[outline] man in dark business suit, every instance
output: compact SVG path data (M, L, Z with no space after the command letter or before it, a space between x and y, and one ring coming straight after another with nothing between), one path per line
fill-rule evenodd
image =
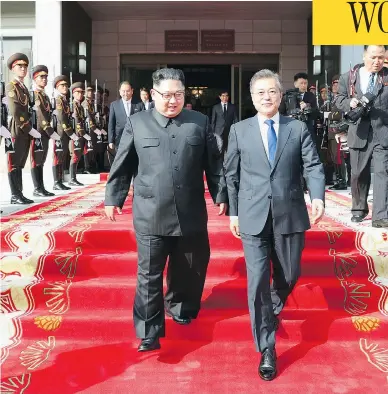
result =
M297 281L300 274L300 262L305 240L305 231L311 228L300 177L303 170L305 175L312 202L313 222L317 223L322 217L324 213L325 178L323 169L310 133L304 123L289 117L280 116L278 110L282 95L282 88L278 75L269 70L261 70L253 76L250 85L252 99L258 115L233 125L230 132L228 149L225 159L225 174L228 190L230 213L230 227L234 236L242 239L247 268L248 286L248 302L252 329L257 351L262 354L258 373L263 380L273 380L276 374L275 332L279 323L278 316ZM273 281L270 287L270 259L273 267Z
M127 121L128 117L142 110L142 103L136 103L132 101L133 93L133 89L129 81L124 81L120 84L119 93L121 98L112 102L110 106L109 116L108 131L108 141L109 143L108 148L113 152L118 148L123 130Z
M223 174L221 157L207 117L197 112L183 109L185 95L184 76L181 70L164 68L154 72L152 95L156 107L152 110L139 112L128 119L117 154L112 166L106 188L105 208L107 216L113 221L116 207L120 213L128 193L133 176L134 180L133 217L138 249L138 276L134 307L134 322L137 336L142 339L138 351L148 351L160 348L159 338L165 335L163 288L163 273L167 257L169 261L167 280L168 289L165 299L167 312L178 324L188 324L198 315L210 252L207 230L207 214L204 190L203 172L205 171L209 190L215 204L220 206L220 215L226 212L227 193Z
M373 197L372 226L379 228L388 228L388 69L384 68L385 50L385 45L367 45L364 51L364 64L341 76L339 84L339 90L335 100L335 105L339 110L347 113L356 108L361 109L360 99L367 93L375 96L370 112L353 123L349 125L347 142L350 153L351 175L352 212L352 222L362 222L368 214L369 209L367 200L371 182L371 163L373 159L374 174Z
M154 108L154 102L152 101L150 101L150 96L148 90L144 87L140 89L140 97L142 102L143 108L143 110L148 110Z
M224 156L227 149L229 132L232 124L238 122L237 116L237 112L236 108L234 104L229 103L229 94L226 90L220 93L220 103L213 106L212 113L212 127L216 137L218 146Z

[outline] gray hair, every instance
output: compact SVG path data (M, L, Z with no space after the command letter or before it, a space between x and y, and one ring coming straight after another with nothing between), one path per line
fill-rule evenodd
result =
M256 82L257 81L263 79L274 79L279 90L281 93L283 90L282 83L281 83L279 75L268 69L262 69L254 74L250 82L250 90L252 94L253 92L253 87Z
M181 82L184 87L185 85L185 77L183 71L179 69L169 68L163 68L156 70L152 75L153 85L155 86L159 86L162 81L165 80L176 80Z

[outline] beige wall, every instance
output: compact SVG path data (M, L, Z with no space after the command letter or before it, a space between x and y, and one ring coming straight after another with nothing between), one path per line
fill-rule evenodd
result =
M298 72L307 71L307 20L301 20L116 20L114 21L93 21L92 60L92 79L106 80L107 87L111 92L111 99L114 99L117 90L119 74L119 54L144 53L164 53L164 30L213 29L235 29L235 51L241 53L280 53L280 73L286 89L293 86L293 75ZM154 63L158 63L156 54Z

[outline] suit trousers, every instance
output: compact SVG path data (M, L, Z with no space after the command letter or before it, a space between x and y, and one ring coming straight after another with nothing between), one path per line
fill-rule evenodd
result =
M373 136L372 128L369 133L367 145L362 149L350 149L351 179L352 203L352 215L359 215L369 212L368 203L367 201L371 182L371 163L373 159L374 174L373 197L373 203L372 220L388 219L388 148L383 148L377 140Z
M165 328L164 303L172 314L181 317L196 317L199 311L210 254L210 249L207 231L189 236L159 236L136 233L138 253L138 268L137 285L133 313L136 334L138 338L165 337ZM167 288L165 303L163 297L163 273L168 257Z
M30 156L31 168L35 168L37 166L41 166L45 164L47 157L49 145L49 140L50 140L47 134L42 134L41 141L42 145L41 150L37 151L35 149L36 140L34 137L30 143Z
M257 235L241 234L247 270L248 288L248 303L252 330L257 352L262 352L266 349L273 349L275 345L275 318L282 310L300 275L300 263L305 241L305 233L279 234L274 233L272 215L270 210L266 223L261 233ZM270 261L272 261L272 284L270 283L271 275L271 266Z

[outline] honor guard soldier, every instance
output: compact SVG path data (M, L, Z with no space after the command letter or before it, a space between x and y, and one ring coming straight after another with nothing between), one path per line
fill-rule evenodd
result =
M28 57L22 53L15 53L8 59L7 64L8 68L12 71L15 77L11 82L6 85L6 91L9 121L8 124L12 139L13 149L8 150L7 154L8 166L8 176L11 193L11 204L30 204L35 202L25 197L22 192L23 187L22 180L22 169L24 168L29 152L31 138L31 134L37 133L37 131L32 129L29 112L29 92L27 88L24 84L24 78L26 77L29 63Z
M70 141L70 151L71 155L70 166L70 179L69 185L78 186L84 186L76 179L78 163L84 152L85 143L85 139L87 143L91 142L91 137L86 133L85 128L85 122L86 120L84 110L81 104L83 99L84 93L84 84L80 82L76 82L71 85L70 89L72 98L74 98L73 102L72 115L74 122L75 129L76 135L80 138L76 141Z
M60 141L54 141L53 148L53 171L54 183L53 190L70 190L71 188L63 184L64 178L63 174L64 172L64 165L69 149L69 141L79 139L72 128L70 105L66 97L68 93L69 87L68 78L64 75L59 75L54 79L53 86L56 91L55 106L54 117L53 122L60 137Z
M48 79L48 68L44 65L36 65L31 72L36 85L34 92L34 109L36 116L36 129L41 135L41 139L35 139L31 140L30 149L31 173L34 186L33 196L54 196L54 193L49 192L44 188L43 171L43 167L47 157L50 137L54 141L60 140L59 136L53 129L51 125L51 105L50 100L44 90L47 85ZM38 142L41 144L40 149L37 149L36 143Z
M105 159L105 154L106 148L108 144L108 135L106 129L105 123L106 117L103 112L103 104L102 100L103 96L103 89L100 85L97 88L97 101L95 107L97 110L97 116L96 120L97 126L101 132L100 136L95 147L95 154L97 170L98 173L104 172L105 167L104 163ZM104 107L106 101L104 99Z
M85 93L85 99L82 103L82 107L84 108L85 118L86 118L85 123L86 132L88 133L91 138L91 145L93 149L88 149L88 143L84 144L84 173L89 174L96 171L96 154L95 150L99 141L101 142L101 135L97 129L96 120L96 114L94 106L93 87L88 84Z

